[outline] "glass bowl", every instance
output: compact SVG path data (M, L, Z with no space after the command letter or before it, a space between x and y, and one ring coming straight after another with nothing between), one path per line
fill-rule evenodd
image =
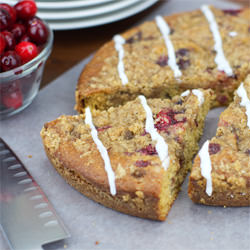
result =
M32 102L36 95L37 95L42 78L45 64L50 54L52 49L53 39L53 32L43 20L49 32L48 39L41 52L33 59L27 63L14 69L4 72L0 73L0 120L4 119L17 113L21 111L27 107Z

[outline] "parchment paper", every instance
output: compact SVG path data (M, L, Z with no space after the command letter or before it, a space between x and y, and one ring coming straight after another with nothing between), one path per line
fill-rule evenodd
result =
M82 195L69 186L57 173L51 165L44 152L39 133L44 123L52 120L63 114L76 114L73 110L74 104L74 92L77 79L83 66L89 61L89 57L61 76L40 92L31 105L21 113L1 122L0 134L14 150L45 192L71 233L72 237L62 242L52 244L45 249L107 249L111 250L116 249L173 249L177 250L182 249L198 250L219 249L233 250L238 249L250 250L250 208L231 208L211 207L192 204L187 195L187 179L165 222L157 222L130 216L114 211L96 203ZM174 12L198 8L203 1L179 1L175 0L164 3L145 19L151 19L157 14L169 14ZM223 109L219 108L209 112L207 119L205 131L202 141L213 136L216 129L219 113ZM232 4L216 1L206 1L222 8L231 8ZM0 233L0 249L8 249L6 242ZM32 154L32 158L27 157Z

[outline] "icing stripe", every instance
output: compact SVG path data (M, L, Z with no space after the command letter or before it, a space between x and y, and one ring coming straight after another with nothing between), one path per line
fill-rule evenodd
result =
M168 25L165 21L161 16L157 16L156 19L156 23L164 39L168 52L168 65L170 66L174 73L174 76L177 78L181 76L182 74L182 72L180 71L178 66L176 62L176 57L174 48L172 43L169 37L170 31L170 29Z
M188 96L190 94L190 90L187 90L180 95L183 97Z
M193 94L197 96L199 102L199 106L203 104L204 102L204 97L203 92L197 89L193 89L192 92ZM180 95L183 97L188 96L190 94L190 90L187 90Z
M199 103L199 105L202 105L204 102L204 97L203 92L197 89L193 89L192 92L193 94L197 96Z
M233 75L233 71L229 63L225 57L223 50L222 44L222 40L220 34L219 29L214 16L212 12L209 7L210 6L204 5L201 8L201 10L205 16L209 23L210 29L213 35L214 41L215 42L214 46L215 52L216 50L215 62L217 65L219 70L224 71L228 76L232 76Z
M112 169L110 159L108 155L108 153L106 149L98 137L98 133L93 123L92 118L91 112L88 106L85 111L85 123L89 125L91 129L91 135L104 161L105 167L105 171L107 172L110 189L110 193L113 195L117 194L116 193L115 179L115 175Z
M145 97L141 95L139 98L144 109L146 113L146 124L145 129L151 136L152 140L155 140L156 142L156 150L159 157L162 163L163 168L166 170L168 169L170 158L169 160L168 150L168 146L164 139L157 131L157 129L155 129L154 124L153 115L151 110L147 103L146 99Z
M212 171L210 155L209 154L209 141L207 140L203 145L200 151L199 152L200 162L201 172L202 176L206 179L206 192L210 197L212 193L212 182L211 171Z
M241 84L237 90L236 93L237 93L240 98L241 96L241 101L240 105L245 107L246 109L247 121L247 125L249 128L250 130L250 101L247 95L247 93L244 87L244 85L242 82Z
M125 43L125 39L121 36L119 35L115 35L113 39L115 43L115 49L117 50L119 59L118 66L117 65L118 69L119 76L121 80L123 85L127 84L128 83L128 79L125 73L123 61L124 53L123 44Z
M234 37L238 35L238 33L234 31L232 31L228 33L230 35L228 36Z

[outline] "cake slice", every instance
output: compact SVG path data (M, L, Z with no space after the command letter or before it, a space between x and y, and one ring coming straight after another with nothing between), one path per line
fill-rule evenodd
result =
M125 213L141 217L164 221L180 189L182 183L191 165L192 156L198 151L197 142L202 132L205 117L214 98L213 92L209 90L194 90L185 92L182 96L175 96L172 100L150 99L140 96L133 101L127 103L123 106L111 108L106 111L102 111L86 109L85 114L77 116L62 116L55 120L44 125L41 135L47 155L56 169L68 183L88 197L106 206Z
M194 202L208 205L229 206L250 206L250 74L244 82L243 82L235 93L234 102L221 114L217 131L216 136L204 144L200 152L195 159L189 181L189 188L188 192L190 197Z

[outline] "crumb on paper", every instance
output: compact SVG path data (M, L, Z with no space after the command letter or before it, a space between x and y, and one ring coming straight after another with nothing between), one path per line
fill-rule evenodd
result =
M167 220L168 224L172 224L172 223L169 219L168 222Z
M100 242L99 241L95 241L95 245L99 245Z
M212 237L210 237L210 240L213 241L215 239Z
M223 207L226 208L225 204Z
M208 210L208 214L211 214L213 212L210 210Z
M64 249L68 248L67 247L66 243L65 245L64 243Z
M28 158L32 158L32 155L28 155Z

